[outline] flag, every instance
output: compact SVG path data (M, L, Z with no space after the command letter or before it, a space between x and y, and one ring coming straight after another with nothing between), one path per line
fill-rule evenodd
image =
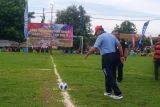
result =
M138 48L139 50L142 46L142 36L139 41Z
M142 30L142 36L144 36L147 28L150 21L146 21L148 22L145 22Z
M29 21L28 16L28 1L26 1L26 3L24 15L24 35L26 39L28 36L28 19Z
M139 41L138 48L140 49L142 46L142 40L145 35L145 33L150 21L146 21L148 22L145 22L143 27L142 30L142 35Z

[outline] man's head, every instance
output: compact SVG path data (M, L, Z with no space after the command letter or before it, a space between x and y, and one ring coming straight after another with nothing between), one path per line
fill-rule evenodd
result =
M95 29L95 35L98 36L103 33L104 33L104 30L102 26L96 26Z
M113 36L114 34L119 40L120 36L120 32L117 30L113 30L115 31L112 31Z

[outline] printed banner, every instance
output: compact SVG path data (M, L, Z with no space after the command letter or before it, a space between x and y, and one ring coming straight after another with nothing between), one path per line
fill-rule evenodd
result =
M72 47L73 45L73 27L71 25L65 24L55 24L51 26L50 24L42 23L29 23L29 43L34 45L32 46L35 47L44 47L44 48L48 46L55 46L68 47Z
M142 35L139 41L138 48L140 49L142 46L142 40L145 35L145 33L150 21L148 21L144 23L142 30Z
M146 21L148 22L145 22L143 27L142 30L142 36L144 36L147 28L149 24L150 21Z

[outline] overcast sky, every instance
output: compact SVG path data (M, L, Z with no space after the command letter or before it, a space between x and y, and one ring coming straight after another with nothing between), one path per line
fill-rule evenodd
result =
M117 23L119 26L122 22L123 21L108 20L96 19L92 19L95 18L113 19L130 20L146 20L146 21L152 19L160 19L160 8L159 3L160 5L160 0L28 0L29 2L29 11L33 11L37 13L42 13L44 7L46 12L50 12L51 10L51 3L54 4L54 11L65 9L69 6L73 4L77 5L83 5L88 15L94 18L92 18L91 17L92 22L91 22L93 30L96 25L102 25L105 29L107 32L111 32ZM147 35L158 36L156 35L160 34L160 29L159 24L160 26L160 20L154 20L156 21L151 21L147 29L146 34ZM141 33L143 25L145 21L132 21L134 23L135 23L139 34L140 33ZM41 18L41 14L35 14L36 18L31 21L33 22L40 22ZM50 16L52 16L50 14L46 14L46 22L49 22L51 18ZM56 17L55 13L53 16L53 19L57 18Z

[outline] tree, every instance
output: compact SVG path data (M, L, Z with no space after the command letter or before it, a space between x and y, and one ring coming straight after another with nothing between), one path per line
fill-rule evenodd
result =
M25 4L25 0L0 0L0 39L14 40L15 41L19 42L24 40L23 32L24 26L24 12Z
M142 42L143 43L142 46L143 44L142 48L145 48L147 46L151 46L150 39L146 37L143 37Z
M31 19L36 17L34 16L35 12L29 12L28 15L28 19L30 23L31 21Z
M73 5L71 6L70 6L66 9L59 11L58 10L56 15L57 17L55 22L58 24L69 24L73 26L73 31L74 29L73 34L76 36L84 36L85 40L84 42L84 46L88 45L87 44L87 41L89 41L85 39L91 39L89 38L91 35L91 23L90 16L86 15L86 12L84 8L82 7L84 6L80 6L78 7L74 5ZM80 40L76 39L74 41L74 48L78 48L79 46L79 41Z
M91 26L90 21L91 23L90 16L86 15L86 12L82 6L79 6L77 9L77 6L73 5L71 6L70 6L66 9L59 11L57 11L56 17L57 15L56 22L56 23L61 24L71 24L73 26L74 30L74 35L79 36L88 36L91 32L91 28L90 28Z
M126 20L127 21L122 22L120 26L119 25L115 25L117 26L113 29L115 30L118 30L122 33L132 34L136 34L137 32L137 30L135 24L131 22Z
M120 31L120 26L116 24L115 28L114 26L114 31Z

